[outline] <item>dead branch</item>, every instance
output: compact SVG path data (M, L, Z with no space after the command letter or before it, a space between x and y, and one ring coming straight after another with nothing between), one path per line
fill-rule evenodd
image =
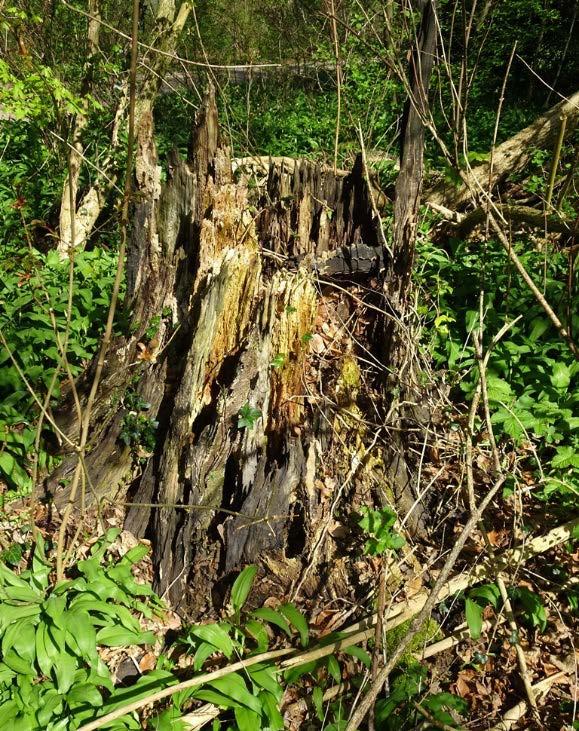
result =
M549 145L556 137L560 129L560 119L563 115L567 117L566 131L569 135L579 122L579 90L571 97L562 101L553 107L549 111L512 137L495 148L493 155L493 165L492 176L490 176L490 162L485 162L469 171L468 176L475 191L488 190L489 181L493 189L507 178L523 170L528 163L535 149ZM468 186L463 183L457 187L452 183L443 180L425 195L425 199L432 203L452 208L457 208L470 201L472 193Z
M496 210L506 221L512 225L524 224L532 228L545 229L550 232L568 234L573 231L573 222L553 213L546 215L543 212L529 206L506 204L496 204ZM475 209L464 216L460 221L457 227L457 233L460 238L467 238L475 228L486 221L487 213L484 207ZM436 206L435 210L440 210L440 206Z

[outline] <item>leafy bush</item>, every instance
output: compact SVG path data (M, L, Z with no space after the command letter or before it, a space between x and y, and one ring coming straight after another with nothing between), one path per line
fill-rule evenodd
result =
M7 346L0 345L0 475L14 491L27 492L32 484L26 469L27 460L35 440L38 408L36 402L19 375L18 367L40 399L44 398L56 374L52 396L58 399L65 376L56 336L63 342L68 328L67 359L73 376L77 375L95 352L106 317L116 266L116 255L101 249L79 253L74 259L75 273L71 320L67 328L66 318L68 295L69 264L60 260L56 251L44 255L34 250L22 249L0 261L0 330ZM48 463L48 453L41 452L41 467Z
M29 569L18 574L0 562L0 636L2 651L0 666L0 704L2 708L0 729L27 731L61 731L78 728L82 723L94 717L96 709L112 709L116 702L123 701L122 690L115 689L110 672L98 654L98 648L153 644L157 640L152 632L142 630L135 612L151 617L161 606L150 587L135 581L131 568L149 551L145 545L139 545L129 551L118 561L107 555L107 549L121 531L112 528L93 546L87 559L78 562L74 568L74 577L55 585L50 582L55 567L47 557L42 538L38 534ZM107 727L113 729L141 728L130 718ZM171 674L157 671L142 677L149 682L165 680ZM132 691L137 698L143 682Z
M488 367L488 393L497 437L530 449L537 448L546 478L541 483L540 493L544 498L558 492L569 497L576 493L579 482L579 419L577 415L579 366L566 343L559 335L539 304L511 266L502 248L492 240L486 248L477 243L453 240L451 254L427 241L421 242L416 276L424 296L422 308L429 334L428 346L436 364L455 391L470 400L479 379L470 334L479 323L478 293L481 286L485 289L485 331L490 339L504 323L522 317L493 350ZM547 301L559 309L559 317L565 322L568 298L566 287L567 259L565 253L554 250L547 253L534 250L531 240L514 241L515 250L527 270L544 290ZM579 327L576 303L571 303L569 309L573 313L573 331Z

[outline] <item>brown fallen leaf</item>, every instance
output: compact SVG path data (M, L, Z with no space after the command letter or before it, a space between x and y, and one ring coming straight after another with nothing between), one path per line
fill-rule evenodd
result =
M155 654L151 652L147 652L141 659L139 663L139 668L142 673L153 670L156 666L157 658Z

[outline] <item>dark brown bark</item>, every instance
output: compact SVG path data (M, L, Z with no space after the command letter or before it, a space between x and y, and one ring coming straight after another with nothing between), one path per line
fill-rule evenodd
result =
M386 315L384 333L384 361L389 370L387 381L387 392L393 403L393 412L397 430L393 434L393 457L389 466L390 477L399 503L405 512L414 510L410 524L416 531L424 531L422 517L423 507L415 502L417 498L417 486L411 487L412 481L405 459L406 447L404 427L416 419L418 409L396 403L414 403L421 397L413 378L413 344L409 340L410 312L408 298L415 253L416 236L423 175L424 127L421 120L426 116L429 104L428 97L430 78L436 55L436 10L434 0L428 0L424 5L418 34L409 65L409 85L411 93L405 112L401 136L400 170L395 188L392 258L387 260L384 285Z

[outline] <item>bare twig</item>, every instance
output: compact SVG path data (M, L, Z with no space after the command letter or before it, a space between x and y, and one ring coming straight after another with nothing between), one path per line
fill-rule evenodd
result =
M443 587L468 538L476 527L485 510L504 482L505 478L501 477L492 487L480 504L474 511L455 543L444 565L427 600L422 609L411 625L407 633L393 653L385 666L380 672L349 721L346 731L356 731L359 727L369 710L374 703L385 681L414 638L428 618L438 599L439 592Z
M104 367L106 355L112 336L114 317L124 270L124 263L128 232L129 207L132 187L133 157L135 130L136 76L138 45L139 0L133 0L132 36L130 78L129 125L127 148L127 161L124 198L120 224L120 241L117 267L105 330L101 343L94 376L84 412L78 449L79 455L84 456L89 434L92 411ZM69 500L64 510L58 535L56 555L57 569L57 581L64 579L64 549L68 524L71 517L83 467L83 461L79 459L72 478Z

